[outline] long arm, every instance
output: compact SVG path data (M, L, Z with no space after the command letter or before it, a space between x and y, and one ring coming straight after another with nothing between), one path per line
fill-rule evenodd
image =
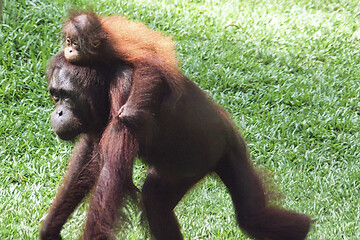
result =
M116 108L118 109L123 105L127 98L130 90L131 76L131 71L127 70L119 72L118 77L111 83L109 91L111 104L110 115L110 121L103 133L99 145L99 152L101 161L103 164L91 201L86 225L84 235L84 240L108 239L112 237L112 230L117 220L118 213L123 204L124 198L127 196L136 197L137 188L134 185L132 180L133 162L138 153L138 144L133 133L122 123L118 120Z
M183 74L176 68L166 64L165 62L153 56L148 56L145 58L137 60L134 67L133 78L130 95L125 104L119 110L118 114L120 121L128 125L136 126L137 129L141 128L142 131L153 128L154 116L162 111L169 111L175 108L176 104L181 97L183 90Z
M135 197L137 190L132 181L132 175L133 161L137 154L138 148L137 142L130 131L122 124L115 119L109 124L104 133L100 145L100 154L104 165L100 173L99 177L91 202L84 235L84 239L88 240L105 239L111 238L112 234L112 230L117 219L119 209L123 204L124 197L128 196Z
M60 232L67 219L81 201L89 192L93 186L99 173L100 166L99 159L97 154L93 154L94 150L94 145L91 139L85 135L79 141L76 145L66 173L64 181L62 185L59 189L55 199L42 225L40 236L41 240L56 239L61 239Z

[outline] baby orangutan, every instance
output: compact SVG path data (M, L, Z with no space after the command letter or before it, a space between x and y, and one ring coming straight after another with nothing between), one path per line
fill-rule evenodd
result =
M115 65L121 62L129 66L133 69L132 80L132 93L127 103L118 112L120 119L127 122L136 123L136 116L142 113L149 107L137 102L138 97L132 95L143 95L150 90L146 90L139 83L143 84L142 79L144 74L148 76L156 76L152 85L156 84L165 85L160 89L169 88L162 95L162 99L160 100L161 110L170 109L174 107L182 92L182 83L176 79L183 78L178 68L178 62L174 48L174 43L170 37L164 37L160 32L152 31L143 24L132 22L121 16L116 16L105 18L100 18L94 13L72 12L63 30L65 41L64 56L69 62L77 65L96 66L100 64ZM137 110L136 112L128 110L130 109ZM148 86L151 90L153 86Z
M63 30L65 39L65 43L64 54L66 59L71 63L78 64L82 64L86 65L96 61L96 58L100 56L98 48L100 47L102 37L106 37L100 35L104 33L100 31L102 28L100 22L95 18L90 18L85 14L83 14L78 16L73 20L67 23ZM88 37L88 33L92 35Z

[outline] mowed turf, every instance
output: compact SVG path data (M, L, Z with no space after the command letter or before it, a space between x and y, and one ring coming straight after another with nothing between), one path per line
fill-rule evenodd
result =
M102 15L122 14L133 20L145 22L152 29L161 31L175 40L183 72L209 94L211 98L229 112L248 143L248 148L255 165L276 185L275 189L283 196L275 202L286 208L309 214L315 221L307 239L327 239L360 239L360 80L360 5L358 1L340 0L257 0L172 1L168 0L100 1L3 0L2 22L0 26L0 239L37 239L40 224L50 205L62 180L73 144L60 141L52 131L49 120L53 105L47 90L45 72L48 60L61 49L61 27L70 7L85 9L89 6ZM237 226L230 198L223 184L211 175L191 190L175 209L186 239L248 239ZM128 214L131 221L119 235L119 239L147 239L146 230L140 223L140 212L131 207ZM86 217L86 200L71 217L62 232L63 239L78 239ZM134 181L140 188L146 174L146 166L137 160Z

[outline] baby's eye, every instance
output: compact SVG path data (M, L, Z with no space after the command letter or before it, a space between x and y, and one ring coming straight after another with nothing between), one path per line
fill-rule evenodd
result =
M55 103L57 103L59 100L59 96L55 95L52 95L52 97Z

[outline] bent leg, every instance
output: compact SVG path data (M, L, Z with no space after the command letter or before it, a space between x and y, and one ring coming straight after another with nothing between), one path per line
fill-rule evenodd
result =
M77 206L88 193L95 183L99 170L99 160L96 155L93 156L94 147L92 141L86 137L82 137L76 145L66 173L64 181L56 196L56 197L41 227L40 238L43 240L50 240L61 239L60 232L67 219Z
M310 227L310 220L308 216L270 206L268 206L261 181L255 171L249 160L244 142L241 139L240 146L234 152L230 152L225 160L220 163L216 171L230 192L234 205L239 226L247 232L251 236L257 239L290 240L300 240L305 239Z
M174 208L185 194L199 179L190 179L175 181L171 181L162 177L157 175L156 173L152 168L146 179L142 189L142 197L144 202L146 213L151 231L156 240L179 240L183 239L178 222L173 210Z

